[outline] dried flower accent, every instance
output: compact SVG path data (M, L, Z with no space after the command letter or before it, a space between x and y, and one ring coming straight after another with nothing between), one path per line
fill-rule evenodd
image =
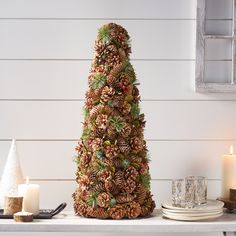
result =
M98 195L97 202L100 207L107 208L109 205L110 201L110 197L106 192L102 192L104 193L101 193Z
M125 209L122 205L118 204L110 208L109 213L109 215L112 219L119 220L125 217Z
M141 209L140 204L133 201L134 202L129 203L126 208L126 213L128 218L131 219L137 218L141 213Z

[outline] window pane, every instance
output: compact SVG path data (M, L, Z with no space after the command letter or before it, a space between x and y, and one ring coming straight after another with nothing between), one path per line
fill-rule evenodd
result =
M206 19L232 19L232 10L233 0L206 0Z
M231 81L231 74L232 62L230 61L206 61L205 64L205 76L204 81L210 83L230 83Z
M232 56L232 49L231 51L232 45L232 40L230 39L206 39L205 42L205 59L208 60L231 60Z

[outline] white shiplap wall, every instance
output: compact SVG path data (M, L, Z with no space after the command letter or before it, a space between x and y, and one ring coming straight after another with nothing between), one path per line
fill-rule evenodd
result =
M171 190L171 179L191 174L200 174L209 177L209 197L215 198L220 195L221 155L228 152L229 144L236 144L236 127L235 123L236 111L236 94L198 94L194 92L196 0L99 0L0 0L0 172L2 170L12 137L17 139L24 174L29 176L41 185L41 207L53 207L65 200L71 210L72 204L71 194L75 187L75 165L72 161L76 140L80 137L82 116L81 109L87 84L87 78L90 67L97 30L102 24L112 21L123 25L128 31L132 39L132 61L137 73L138 79L141 83L142 108L146 115L147 122L146 133L151 158L152 188L158 207L164 199L170 198Z

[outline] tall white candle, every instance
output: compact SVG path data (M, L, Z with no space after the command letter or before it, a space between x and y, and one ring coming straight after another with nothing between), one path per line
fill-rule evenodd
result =
M39 185L37 184L31 184L29 183L29 179L30 178L26 177L26 184L22 184L18 185L18 194L19 196L23 196L23 207L22 205L23 211L31 212L35 215L38 215L39 213Z
M229 198L229 192L230 188L232 189L236 189L236 156L233 152L233 146L231 146L230 149L230 154L225 155L223 156L222 173L222 194L224 198Z

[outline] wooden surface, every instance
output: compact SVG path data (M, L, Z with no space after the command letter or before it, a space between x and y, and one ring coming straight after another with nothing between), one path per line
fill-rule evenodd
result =
M30 223L15 223L14 220L0 220L0 232L69 232L140 232L221 232L229 232L236 231L236 223L235 225L236 215L234 214L225 214L221 217L217 219L198 222L187 222L175 221L162 218L160 211L155 211L152 217L143 219L129 220L103 220L86 218L74 216L73 212L65 212L57 216L50 220L35 220Z

